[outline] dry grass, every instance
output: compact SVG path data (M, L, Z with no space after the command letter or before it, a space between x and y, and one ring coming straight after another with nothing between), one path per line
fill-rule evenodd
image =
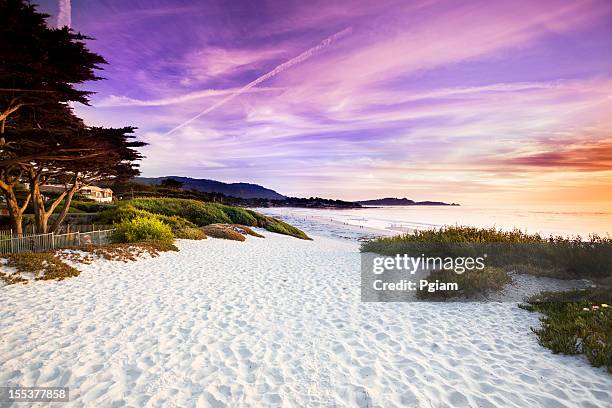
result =
M90 246L66 248L52 252L8 254L2 257L7 261L1 266L15 268L17 272L11 273L0 271L0 279L8 284L22 283L26 284L32 279L22 274L31 274L34 280L61 280L77 276L81 273L75 268L65 263L64 261L86 264L90 264L97 259L126 262L135 261L143 254L147 254L152 257L156 257L162 252L179 250L174 244L160 241L148 241L131 244L111 244L99 246Z
M200 229L196 227L186 227L175 233L175 237L181 239L198 240L202 240L207 238L206 234Z
M239 241L245 241L246 237L240 232L235 229L232 225L228 224L211 224L201 228L206 235L215 238L225 239Z
M247 235L261 238L265 237L246 226L239 224L211 224L200 228L207 235L216 238L240 241L245 241Z
M62 280L71 277L78 276L80 272L76 269L66 264L56 257L51 253L21 253L17 254L10 254L6 255L7 261L5 265L14 268L18 271L13 274L2 273L0 276L7 284L12 284L22 282L26 284L28 280L21 274L28 273L32 274L35 280Z
M23 283L26 284L30 281L29 280L24 278L18 273L14 274L10 274L2 272L0 272L0 280L4 281L7 285L19 283Z
M145 253L152 257L157 257L160 252L173 251L179 251L175 245L160 241L144 241L146 242L132 243L109 244L100 246L79 247L69 248L73 251L62 250L58 251L62 258L77 263L91 264L96 259L101 258L106 260L126 262L135 261Z

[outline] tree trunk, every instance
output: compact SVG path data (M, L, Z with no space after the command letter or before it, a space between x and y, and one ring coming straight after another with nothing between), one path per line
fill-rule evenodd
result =
M44 234L55 230L63 220L68 212L71 200L78 187L77 176L75 176L70 187L61 193L50 205L48 209L47 209L40 190L40 178L33 173L30 176L30 189L33 199L36 229L38 233ZM56 221L50 230L48 226L48 222L58 205L68 197L70 195L69 199L58 219L59 223Z
M78 184L76 181L66 195L63 208L61 212L56 219L49 230L51 232L57 232L59 227L60 227L69 211L70 206L72 200L75 193L78 189Z
M21 207L17 200L12 183L8 182L4 179L0 179L0 189L5 198L10 218L11 226L14 233L18 234L22 234L23 232L22 226L23 216L29 202L31 196L29 194Z
M12 191L4 193L10 217L11 226L13 233L21 235L23 232L22 225L23 217L23 213L17 203L16 197Z
M48 217L46 213L45 205L44 200L41 193L39 184L37 179L30 179L30 185L31 193L33 200L34 213L35 221L36 232L42 234L47 233L47 227Z

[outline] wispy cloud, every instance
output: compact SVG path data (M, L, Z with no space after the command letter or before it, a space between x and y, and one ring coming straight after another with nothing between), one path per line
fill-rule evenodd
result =
M185 68L185 83L208 80L218 78L229 74L234 75L243 70L252 70L260 69L263 63L270 61L278 57L287 52L284 48L272 47L274 48L242 49L233 49L217 47L205 47L205 48L197 50L187 55L182 63Z
M57 18L57 27L71 26L71 0L59 0L58 8L59 10Z
M196 91L176 96L156 99L147 99L149 100L131 98L124 96L111 95L96 102L95 106L100 108L117 107L146 107L175 105L207 98L221 97L233 94L240 89L228 89L218 90L210 89L208 90ZM248 90L247 92L254 93L278 91L278 88L261 87Z
M326 38L317 45L303 52L297 56L277 66L272 70L250 82L241 88L227 96L203 111L168 131L167 134L170 134L199 118L209 113L254 87L272 78L295 65L299 64L310 58L335 41L339 40L351 32L351 27L338 32L331 36Z

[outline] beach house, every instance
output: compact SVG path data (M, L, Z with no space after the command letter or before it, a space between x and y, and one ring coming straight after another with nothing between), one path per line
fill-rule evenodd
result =
M86 199L92 200L97 202L106 203L111 203L113 198L113 193L112 189L108 188L104 188L96 186L84 186L78 191L78 195ZM67 189L66 185L52 184L47 185L43 185L40 189L42 193L61 193ZM24 183L25 187L29 188L28 184Z

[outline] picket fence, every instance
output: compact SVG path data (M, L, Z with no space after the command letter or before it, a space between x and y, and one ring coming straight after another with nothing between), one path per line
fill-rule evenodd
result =
M86 228L76 228L76 231L56 234L57 233L37 234L32 233L18 234L14 234L9 231L0 231L0 254L27 252L42 252L58 248L92 245L98 245L105 244L110 242L110 237L114 229L103 229L84 231L79 231Z

